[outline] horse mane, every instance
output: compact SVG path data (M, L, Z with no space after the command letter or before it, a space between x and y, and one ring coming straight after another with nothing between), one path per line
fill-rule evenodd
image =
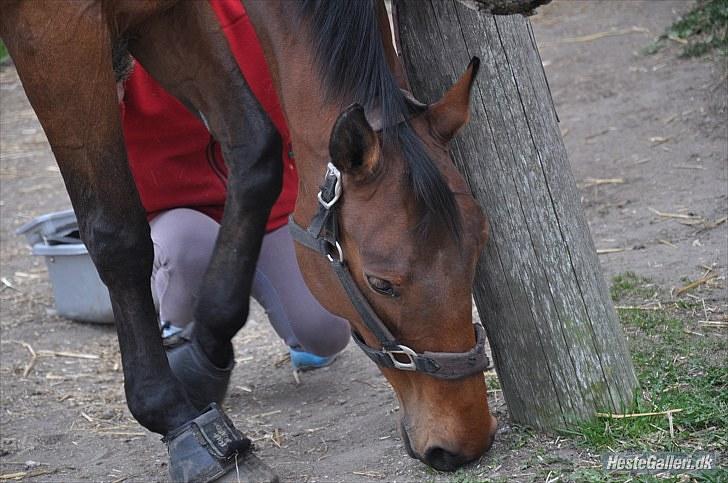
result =
M411 113L411 108L389 69L379 29L375 0L300 0L299 16L307 20L313 43L313 52L328 101L337 101L343 104L355 102L363 106L366 110L379 109L383 123L383 141L401 152L405 159L409 184L422 211L422 218L419 224L420 231L426 232L433 223L446 227L456 240L460 237L460 216L454 196L437 166L408 122L399 122Z
M128 38L123 37L112 43L112 64L116 82L124 82L129 78L133 70L133 61L128 49Z

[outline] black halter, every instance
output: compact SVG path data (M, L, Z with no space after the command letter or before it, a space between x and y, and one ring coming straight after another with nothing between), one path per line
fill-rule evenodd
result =
M289 218L289 229L294 240L303 245L323 255L327 258L363 322L380 343L382 349L375 349L368 346L356 331L351 332L353 339L369 358L382 367L410 371L419 371L441 379L461 379L486 369L490 363L485 351L485 332L481 324L474 324L476 343L473 349L463 353L425 352L420 354L408 347L399 343L377 315L355 283L344 260L343 251L338 241L339 233L337 210L337 203L341 198L343 189L340 171L329 161L324 182L318 197L319 207L306 230L294 221L292 214Z

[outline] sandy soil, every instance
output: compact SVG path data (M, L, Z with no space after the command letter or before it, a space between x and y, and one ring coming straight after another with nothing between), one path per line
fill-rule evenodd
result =
M710 267L720 275L716 282L724 287L728 256L728 223L713 225L728 214L727 59L678 59L678 44L649 57L638 52L692 5L685 1L555 2L532 19L576 178L582 185L583 201L598 249L625 249L600 256L606 277L629 270L653 278L665 289L685 284L683 278L696 279ZM78 324L54 316L51 288L43 261L29 256L24 242L13 231L33 217L70 206L48 145L11 65L0 68L0 153L0 246L0 323L2 342L0 349L0 475L22 471L40 481L165 481L167 472L165 446L132 419L124 403L118 350L113 327ZM350 346L331 367L305 374L300 385L295 384L282 346L257 305L248 324L235 340L238 363L225 407L236 424L256 440L259 455L272 465L284 481L397 481L450 480L452 476L435 473L406 455L395 426L397 403L382 375L359 351ZM503 399L494 394L490 401L502 423L494 449L470 468L469 473L525 481L542 478L554 462L567 457L579 465L595 465L595 456L553 436L534 436L510 425ZM703 295L718 304L727 302L725 287L707 288ZM623 179L619 184L596 184L592 179ZM612 33L596 40L583 37L600 32ZM85 354L87 358L60 356L59 352ZM33 349L37 357L25 375ZM683 216L660 217L655 211Z

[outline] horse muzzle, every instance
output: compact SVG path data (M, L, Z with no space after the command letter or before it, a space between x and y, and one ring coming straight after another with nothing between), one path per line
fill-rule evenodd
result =
M472 449L472 442L467 442L461 445L451 442L445 443L444 441L438 442L428 440L423 449L416 449L411 439L405 420L400 420L400 430L405 448L409 456L419 460L431 467L439 471L454 471L466 464L477 459L489 449L493 443L495 432L495 422L493 428L487 435L487 440L484 445L474 445L477 447ZM459 445L462 449L454 449Z

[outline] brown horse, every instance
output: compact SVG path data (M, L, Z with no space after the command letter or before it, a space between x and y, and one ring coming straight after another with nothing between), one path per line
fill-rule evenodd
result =
M404 84L394 51L383 5L370 1L335 2L267 0L243 1L262 44L292 136L300 177L299 196L292 224L308 225L297 235L299 264L312 291L329 310L350 320L365 352L378 364L396 392L402 408L401 430L409 453L436 468L451 470L481 455L491 445L497 422L489 413L484 379L482 329L472 330L471 286L477 259L487 236L485 219L450 159L447 144L468 118L469 93L478 65L475 61L440 101L425 107L400 90ZM231 340L246 320L252 278L268 213L281 188L280 138L246 85L209 3L171 0L90 0L70 2L8 0L0 13L0 33L16 64L22 83L50 141L79 221L81 235L112 298L124 370L127 403L134 417L148 429L166 436L173 480L210 481L232 471L249 442L214 404L201 411L190 401L201 398L193 376L169 365L161 342L149 285L153 254L148 225L126 161L112 66L112 50L123 43L148 72L203 120L221 145L229 170L229 190L222 226L198 304L195 329L186 351L204 367L225 368L232 364ZM220 397L203 393L211 403Z

